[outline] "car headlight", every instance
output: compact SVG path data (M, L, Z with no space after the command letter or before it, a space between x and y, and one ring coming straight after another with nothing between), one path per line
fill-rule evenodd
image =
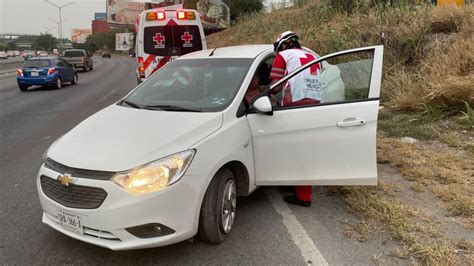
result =
M195 154L195 150L187 150L152 162L126 172L117 173L112 179L113 182L121 187L129 193L137 194L141 194L153 192L160 190L178 181L182 177L189 166Z

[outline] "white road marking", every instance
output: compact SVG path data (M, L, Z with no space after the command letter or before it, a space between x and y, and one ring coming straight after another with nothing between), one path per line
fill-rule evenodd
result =
M325 259L316 246L303 227L293 214L287 205L283 200L282 197L275 188L265 188L264 191L267 196L275 209L283 218L283 222L289 233L293 241L300 250L307 264L318 265L329 265Z
M117 88L115 88L107 94L97 101L97 103L100 103L105 100L110 96L116 91L119 89Z

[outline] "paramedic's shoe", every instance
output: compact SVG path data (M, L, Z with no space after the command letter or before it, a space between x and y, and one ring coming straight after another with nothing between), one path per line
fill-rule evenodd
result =
M284 197L284 201L290 204L298 205L304 207L311 207L311 201L303 201L297 198L296 195L289 195L291 196L286 196Z

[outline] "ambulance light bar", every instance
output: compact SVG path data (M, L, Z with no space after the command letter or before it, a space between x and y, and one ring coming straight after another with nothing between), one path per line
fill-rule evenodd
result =
M195 13L192 11L178 11L177 14L177 18L180 20L193 20L197 19L195 17Z
M157 12L148 12L146 15L146 20L149 21L161 20L165 20L166 16L165 17L165 12L159 11Z

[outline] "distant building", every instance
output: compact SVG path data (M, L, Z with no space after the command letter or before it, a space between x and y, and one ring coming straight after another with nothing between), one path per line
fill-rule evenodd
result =
M106 17L107 17L106 12L95 12L94 15L94 20L100 20L104 19L105 21Z
M98 33L105 32L109 31L110 28L105 19L99 19L97 20L93 20L92 23L92 34Z
M271 12L274 10L280 9L283 8L290 7L294 5L294 1L292 0L263 0L262 3L264 7L265 12Z

